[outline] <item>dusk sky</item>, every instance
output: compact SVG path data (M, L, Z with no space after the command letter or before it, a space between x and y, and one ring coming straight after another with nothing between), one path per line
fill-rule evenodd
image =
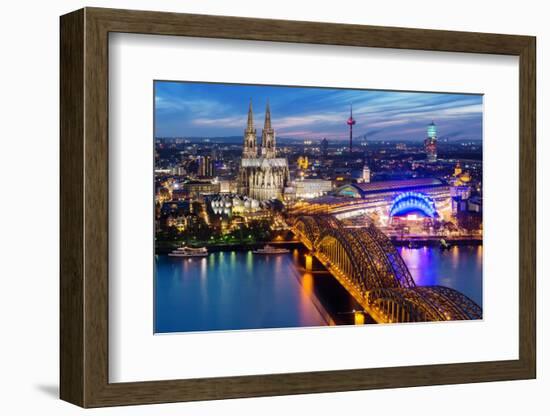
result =
M358 90L245 85L155 81L155 107L156 137L214 137L242 135L246 125L249 100L252 99L255 124L259 137L263 126L266 102L269 97L273 127L278 138L290 138L344 140L348 138L348 127L345 122L349 116L349 106L353 104L353 115L357 122L354 128L354 137L358 138L367 135L367 139L381 140L420 141L426 137L426 127L432 120L438 126L438 138L482 140L482 95L475 95Z

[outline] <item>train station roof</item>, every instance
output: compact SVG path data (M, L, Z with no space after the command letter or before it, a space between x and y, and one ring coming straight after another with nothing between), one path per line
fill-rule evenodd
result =
M427 188L438 187L447 185L443 180L436 178L416 178L414 179L384 181L380 181L367 183L354 183L342 186L342 187L335 191L335 195L355 197L364 197L370 194L389 192L413 190L421 188Z

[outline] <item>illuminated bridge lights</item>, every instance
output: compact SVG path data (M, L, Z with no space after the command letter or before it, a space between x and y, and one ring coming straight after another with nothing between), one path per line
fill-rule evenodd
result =
M357 301L377 323L438 321L482 319L482 310L478 305L462 293L450 288L439 286L417 286L406 265L389 238L372 224L363 229L349 229L331 215L299 216L293 224L292 229L296 236L310 249L312 253ZM407 197L411 197L410 193L403 196L398 200L404 203Z
M428 217L432 218L438 215L432 199L423 193L413 192L403 192L396 197L393 202L390 211L390 217L391 217L413 211L419 211Z

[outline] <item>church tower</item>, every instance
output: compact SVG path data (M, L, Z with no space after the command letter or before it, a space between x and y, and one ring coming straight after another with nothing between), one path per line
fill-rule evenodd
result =
M247 127L244 133L244 145L242 158L238 176L238 192L251 199L256 201L263 201L276 198L282 200L284 196L285 189L288 185L290 178L287 159L284 157L277 157L276 153L275 132L271 124L271 117L269 103L268 101L266 108L264 127L262 133L261 151L259 155L257 151L256 140L256 131L253 124L252 104L249 107Z
M267 158L276 158L276 150L275 133L272 127L271 123L271 119L269 101L267 101L264 126L262 133L261 156Z
M257 141L256 130L254 127L253 118L252 101L250 100L249 108L248 113L248 119L247 126L244 132L243 158L247 159L250 158L255 158L258 156L257 151Z

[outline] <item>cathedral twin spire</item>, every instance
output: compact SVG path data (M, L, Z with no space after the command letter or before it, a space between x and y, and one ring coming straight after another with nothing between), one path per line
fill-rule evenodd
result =
M267 101L264 125L262 132L262 139L260 153L261 156L267 158L273 158L276 156L275 135L274 129L272 128L269 101ZM247 127L244 133L244 139L243 158L258 158L257 145L256 129L254 128L253 117L252 101L250 101L248 115Z
M253 158L257 157L256 136L256 130L254 127L253 118L252 101L250 101L248 114L248 118L247 127L244 132L244 137L243 158Z

